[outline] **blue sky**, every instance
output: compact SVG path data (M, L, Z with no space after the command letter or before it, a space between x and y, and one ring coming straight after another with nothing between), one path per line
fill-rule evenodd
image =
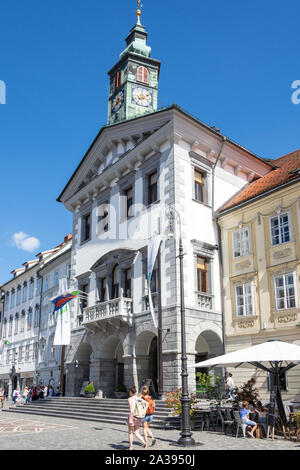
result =
M108 80L107 71L112 67L125 47L125 38L135 22L136 0L106 2L95 0L78 1L17 0L2 3L0 33L0 79L7 84L7 104L0 105L1 209L0 240L0 284L10 279L10 271L35 256L37 252L58 245L72 229L72 217L56 199L99 130L107 120ZM271 0L195 2L144 0L142 21L149 33L149 44L152 48L152 56L162 61L159 95L160 107L176 103L207 124L217 126L224 134L261 156L272 158L288 153L300 147L300 105L291 104L292 82L300 79L299 62L299 29L300 5L297 1L282 2ZM39 248L30 253L24 249L34 245L34 240L27 241L24 247L25 235L18 235L18 247L12 243L12 235L22 233L39 241Z

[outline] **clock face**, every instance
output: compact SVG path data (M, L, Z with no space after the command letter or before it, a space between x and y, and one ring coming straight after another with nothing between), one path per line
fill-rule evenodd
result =
M133 87L132 90L132 103L140 106L147 107L152 107L153 97L152 91L143 87Z
M116 113L122 106L124 103L124 90L120 90L112 99L112 114Z

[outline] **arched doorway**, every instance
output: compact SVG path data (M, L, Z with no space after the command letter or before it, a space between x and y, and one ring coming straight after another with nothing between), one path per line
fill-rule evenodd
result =
M109 336L103 344L100 353L101 357L99 367L100 367L99 374L99 387L102 391L104 396L114 396L114 393L117 387L124 384L124 353L123 346L119 338L115 336Z
M201 362L213 357L223 354L223 347L222 342L218 334L210 330L206 330L200 334L197 338L195 346L195 363ZM206 368L195 368L196 378L196 385L198 380L197 373L208 373L210 369ZM222 375L222 368L216 368L213 373L217 375Z
M149 331L144 331L137 337L135 347L136 364L137 372L138 387L140 388L144 380L151 379L155 388L156 393L157 391L157 385L158 379L157 375L158 371L157 362L157 336L153 332Z
M74 396L78 396L83 393L83 387L85 383L91 381L91 364L93 356L93 351L91 346L87 343L82 343L79 347L75 356L73 364L73 384ZM67 388L69 391L70 384L69 384L71 377L68 376L67 381Z

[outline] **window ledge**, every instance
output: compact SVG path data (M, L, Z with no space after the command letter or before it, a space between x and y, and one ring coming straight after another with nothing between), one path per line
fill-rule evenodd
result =
M199 204L211 209L213 207L209 204L204 202L202 202L194 198L192 198L193 201Z

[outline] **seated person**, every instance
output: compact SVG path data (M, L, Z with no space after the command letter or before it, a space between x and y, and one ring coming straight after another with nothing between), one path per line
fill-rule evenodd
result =
M259 425L261 422L262 424L267 423L267 415L268 409L263 406L261 401L258 401L257 403L256 410L257 414L258 412L258 421Z
M247 424L248 426L252 426L252 428L251 433L249 430L248 433L252 438L254 438L254 433L257 428L257 423L249 419L249 410L248 408L249 404L247 401L243 401L242 404L242 409L239 410L241 421L243 424Z

